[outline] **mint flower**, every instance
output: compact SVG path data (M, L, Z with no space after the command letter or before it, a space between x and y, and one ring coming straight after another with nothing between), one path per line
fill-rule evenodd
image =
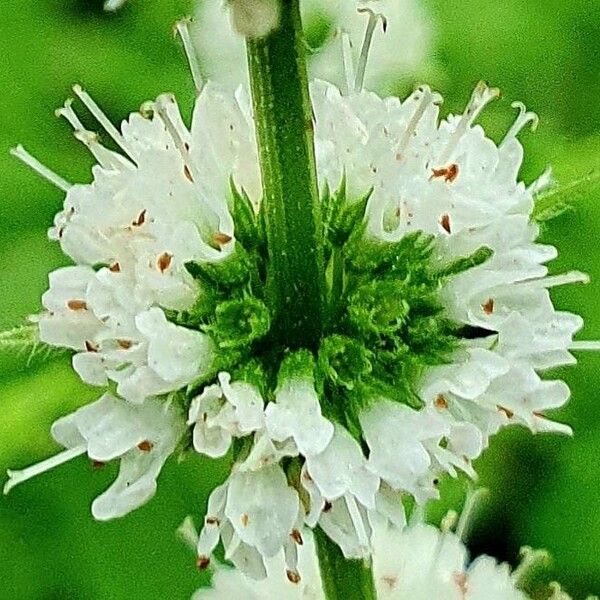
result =
M343 47L350 57L358 58L358 49L351 48L350 40L361 40L367 18L357 14L357 9L361 11L370 10L385 16L386 34L373 37L370 53L370 63L366 78L368 89L391 90L399 79L418 72L430 53L432 33L431 19L422 5L414 0L305 0L301 6L310 51L308 61L311 76L329 81L341 87L346 83L341 59ZM259 8L255 12L254 20L262 19L267 25L271 22L268 16L262 17L272 3L266 0L220 2L216 0L209 0L198 4L191 33L203 60L203 71L211 79L235 86L246 79L244 39L236 34L235 28L228 27L225 11L228 5L234 20L238 10L237 5L256 4ZM219 40L219 44L215 45L215 35Z
M520 568L513 572L506 563L500 563L488 556L480 556L470 562L466 547L457 535L420 522L415 522L401 530L378 525L374 532L373 571L378 599L401 600L429 600L433 598L452 600L525 600L530 597L518 588ZM193 600L218 600L232 595L250 600L261 600L265 598L275 598L282 600L320 600L326 598L321 583L313 535L305 529L302 533L303 544L299 548L299 564L304 576L300 582L290 582L283 574L284 565L281 556L267 561L267 577L259 582L247 578L241 571L223 566L217 568L213 577L212 589L200 589Z
M438 496L437 481L443 474L477 476L472 464L500 428L520 424L535 432L571 432L546 412L564 405L570 393L565 383L540 377L546 369L575 362L571 350L597 348L597 343L572 341L583 319L554 309L549 293L553 286L588 281L579 271L549 277L546 263L556 256L555 248L535 242L540 230L533 217L536 196L548 183L547 173L527 187L518 177L524 151L517 137L523 127L538 120L519 103L517 120L497 145L475 121L498 91L480 82L462 114L439 119L441 96L423 85L405 100L382 98L361 88L369 39L379 18L372 12L355 80L348 74L345 90L319 79L311 84L312 124L300 88L261 44L279 44L292 54L296 49L297 4L281 7L282 28L265 40L248 40L253 106L242 86L235 91L200 80L185 23L179 24L198 95L190 126L185 125L173 96L164 93L115 127L82 87L73 91L121 151L104 148L95 133L84 130L70 100L59 111L96 159L91 183L71 185L18 147L15 154L67 194L49 235L75 263L51 274L43 312L35 318L40 341L73 350L73 366L84 382L104 389L100 400L55 423L52 433L67 451L11 476L4 490L84 452L97 463L121 458L121 472L113 487L93 504L93 514L102 520L122 515L151 498L161 466L171 453L185 451L233 459L230 476L212 492L196 548L199 568L207 568L220 542L227 560L252 579L264 579L281 560L289 582L301 582L300 557L305 527L323 531L346 559L386 562L377 556L378 532L392 526L397 536L406 524L404 500L410 495L418 505ZM484 570L505 597L519 598L507 569L483 561L466 568L464 550L457 541L420 526L402 532L394 559L419 560L411 541L436 563L438 544L450 544L448 570L415 582L408 597L431 597L431 584L476 600L479 577ZM389 587L412 585L400 562L393 565ZM270 102L271 88L280 84L288 103ZM308 169L294 171L303 155ZM268 120L278 114L278 128Z

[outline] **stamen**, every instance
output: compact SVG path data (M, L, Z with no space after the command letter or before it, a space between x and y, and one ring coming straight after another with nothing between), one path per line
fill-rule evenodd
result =
M41 163L24 149L21 144L10 150L11 155L16 157L42 177L63 191L68 192L72 185L53 171Z
M488 494L488 490L485 488L480 488L476 490L468 490L463 508L455 532L458 537L461 541L465 542L476 511L481 502Z
M9 478L3 489L4 495L8 494L13 487L53 468L71 460L76 457L85 453L87 449L87 445L82 445L74 448L68 449L54 456L30 466L22 470L6 470Z
M502 145L511 139L516 137L521 130L529 123L531 123L531 130L536 131L539 122L539 118L537 114L531 111L527 111L525 105L521 102L517 101L512 103L510 107L519 109L519 114L504 138L500 145Z
M522 589L523 585L527 583L531 574L538 571L541 566L549 566L551 562L551 558L548 552L544 550L535 550L525 545L520 551L521 562L512 574L512 578L515 583L515 587Z
M189 31L190 18L186 18L177 22L175 25L176 32L181 38L195 88L198 95L200 94L203 87L203 79L198 58Z
M582 351L600 351L600 341L591 341L584 340L580 341L572 341L569 347L569 350Z
M63 107L56 109L55 113L56 117L62 117L66 119L70 124L74 130L83 130L84 126L79 119L72 106L73 98L68 98L64 103Z
M55 111L55 116L65 118L74 129L74 135L77 140L83 143L101 166L107 169L119 169L128 164L121 156L122 162L120 162L114 153L103 147L99 142L97 134L86 130L72 107L73 99L66 99L64 106Z
M193 521L192 517L188 515L181 524L178 528L176 532L180 539L189 547L195 552L198 543L199 537Z
M85 130L78 130L74 132L74 137L85 145L97 161L99 165L106 169L118 170L123 168L124 166L131 165L125 158L112 152L100 144L97 133Z
M500 93L498 88L490 88L485 82L481 81L475 88L464 112L444 151L438 160L440 164L444 164L448 163L459 141L486 105L494 99L499 97Z
M129 157L133 158L134 154L122 135L110 121L100 108L89 95L80 85L73 85L73 91L88 109L90 112L109 135Z
M366 551L370 548L369 538L365 528L364 523L359 511L354 497L350 494L345 494L344 499L351 519L358 537L359 542Z
M519 287L534 288L550 288L575 283L579 283L588 284L590 280L588 274L578 271L573 271L559 275L546 277L538 279L520 282L516 283Z
M527 187L528 192L535 196L553 186L555 182L552 172L552 169L549 165L540 176Z
M352 92L355 80L354 62L352 56L352 45L350 36L347 31L340 30L340 34L342 49L342 56L346 87L346 95L348 95Z
M375 13L371 8L359 8L358 13L367 13L369 17L358 62L354 88L355 93L359 93L363 87L368 57L375 29L379 20L381 20L383 33L385 33L387 28L387 21L384 15L379 13Z
M227 206L219 202L209 190L202 183L202 177L196 168L190 156L189 150L189 146L183 139L178 130L176 125L170 117L167 110L168 103L173 103L174 99L172 95L168 94L164 94L158 97L154 105L156 112L163 122L166 128L182 158L184 165L184 173L198 191L200 196L200 200L212 211L219 221L220 234L227 236L233 241L233 220L228 210ZM230 231L231 235L226 232Z
M436 93L432 93L430 88L427 86L420 86L417 91L422 94L422 96L417 108L409 121L396 149L397 154L401 159L403 155L408 147L416 129L427 108L430 104L441 103L442 97Z

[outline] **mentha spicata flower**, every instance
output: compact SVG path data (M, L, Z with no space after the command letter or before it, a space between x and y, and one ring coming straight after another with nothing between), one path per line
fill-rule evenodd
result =
M306 0L301 4L308 45L311 49L309 57L309 72L311 76L329 81L340 87L346 84L341 57L344 52L348 58L358 55L360 48L352 48L350 42L361 39L366 20L365 16L357 14L357 10L370 11L382 15L382 21L385 25L385 35L374 36L370 50L370 67L366 75L366 84L369 89L392 89L397 80L416 73L428 56L431 44L431 21L421 3L414 0ZM224 83L236 85L246 79L244 40L228 25L225 10L229 5L232 17L240 18L240 9L235 10L238 2L223 3L218 0L208 0L199 4L195 17L192 34L202 57L203 70L208 77ZM272 2L264 0L239 2L243 9L250 5L257 5L259 18ZM215 45L215 35L219 40L219 44ZM263 18L262 22L268 22L268 18Z
M410 494L420 503L437 496L436 478L462 470L474 478L473 462L502 425L519 424L536 431L569 431L568 427L552 422L545 411L563 405L570 393L564 382L541 379L541 371L574 362L570 350L596 346L572 341L582 324L580 317L554 310L548 288L587 279L578 271L550 277L545 264L557 254L553 247L537 244L538 227L531 219L535 196L544 179L528 187L517 180L523 152L516 134L536 117L521 107L515 123L497 146L474 121L498 91L478 84L463 114L439 119L440 96L423 85L403 102L362 90L363 58L359 64L357 82L343 93L333 84L315 80L311 88L316 161L321 197L322 269L327 279L323 325L313 345L282 341L273 290L286 285L273 275L252 111L243 87L232 93L214 83L202 84L185 24L179 26L199 93L190 128L182 121L174 97L164 94L115 128L85 91L76 86L75 93L121 150L115 153L100 145L96 134L85 130L69 101L60 111L97 160L91 184L73 186L44 167L21 148L14 153L66 192L65 204L49 234L76 264L53 273L37 321L41 341L74 350L73 366L87 384L114 389L99 402L102 409L74 413L69 436L54 435L68 450L49 461L14 474L7 487L82 453L101 462L121 457L124 473L110 497L93 510L101 519L121 515L150 497L163 460L179 445L216 458L232 452L234 461L230 477L213 491L197 546L199 567L208 567L215 548L222 542L226 558L255 580L265 577L272 558L283 555L288 581L300 582L299 554L304 526L322 528L349 559L371 556L380 522L401 529L405 524L403 497ZM97 424L107 447L100 453L93 442ZM379 19L371 13L367 39ZM140 493L129 497L141 476ZM183 436L186 421L193 434Z
M480 556L470 562L466 547L457 535L449 531L441 531L431 525L415 522L402 529L376 525L373 537L373 569L377 598L381 600L526 600L530 597L519 588L519 568L512 572L508 564L499 562L488 556ZM193 600L220 600L227 597L242 597L248 600L321 600L326 598L322 586L312 532L306 530L302 531L303 544L299 549L299 566L304 576L300 582L292 583L284 575L284 559L282 553L267 561L267 577L261 581L250 580L242 571L222 566L216 567L211 588L198 590ZM560 598L569 599L564 593Z

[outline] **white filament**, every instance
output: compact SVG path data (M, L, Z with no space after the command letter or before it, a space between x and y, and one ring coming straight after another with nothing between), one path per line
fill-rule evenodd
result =
M197 54L194 47L189 31L189 19L184 19L177 22L175 26L177 32L181 38L193 81L197 94L200 94L203 86L203 79Z
M6 470L9 478L3 489L4 495L8 494L13 487L53 468L71 460L76 457L85 453L87 449L86 445L82 445L74 448L68 449L56 455L45 460L30 466L22 470Z
M53 171L44 165L24 149L21 144L10 150L11 155L16 157L42 177L63 191L68 192L72 185Z

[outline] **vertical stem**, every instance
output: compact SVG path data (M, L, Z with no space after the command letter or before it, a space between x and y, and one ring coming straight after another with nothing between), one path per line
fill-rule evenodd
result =
M322 331L325 296L322 231L314 151L312 112L309 95L305 59L305 49L299 9L299 0L281 0L281 20L278 28L263 39L247 39L247 53L263 187L262 210L265 218L269 256L269 299L275 311L274 329L279 341L291 347L316 347Z
M372 572L369 564L361 560L351 560L345 559L340 548L318 527L314 532L321 575L326 598L330 600L376 600L377 596L373 581Z
M274 329L278 342L294 347L317 348L322 334L327 300L321 218L314 151L312 111L309 94L305 58L305 49L298 0L280 0L280 23L277 29L264 38L247 40L247 54L263 188L261 211L265 220L269 258L267 299L275 311ZM327 600L374 600L376 596L370 567L364 562L345 560L338 546L318 529L316 533L319 560ZM337 294L343 281L339 263L335 277Z

